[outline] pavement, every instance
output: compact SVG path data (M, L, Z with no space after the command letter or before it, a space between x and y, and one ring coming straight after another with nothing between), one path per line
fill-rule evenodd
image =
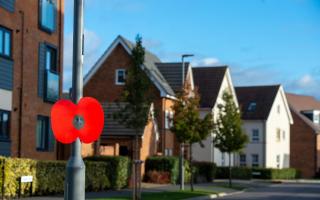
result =
M198 190L213 191L212 195L193 198L188 200L220 199L223 200L244 200L242 199L251 200L320 200L320 181L313 180L277 181L249 180L233 180L233 185L238 189L231 189L226 187L228 182L227 180L216 180L212 183L200 184L195 184L195 189ZM131 196L131 189L123 189L118 191L111 191L90 193L86 193L86 199L94 199L116 197ZM144 183L142 185L142 192L154 192L175 191L179 190L179 185L173 185L169 184L165 185ZM63 200L62 196L48 196L44 197L38 197L24 198L24 200ZM190 189L190 185L185 185L186 190Z

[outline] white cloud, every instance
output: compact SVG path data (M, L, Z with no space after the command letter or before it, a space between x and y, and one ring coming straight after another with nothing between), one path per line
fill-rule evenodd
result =
M207 58L200 59L196 59L191 62L193 66L212 66L219 65L220 63L219 59L218 59L214 57L205 57Z
M300 78L292 80L286 83L285 86L288 92L296 93L300 94L304 94L314 96L318 98L320 98L320 93L319 95L320 87L320 79L316 76L318 75L313 76L310 74L305 74L300 77Z
M100 49L101 45L101 38L94 32L90 30L86 29L84 31L84 36L85 40L84 45L84 71L83 69L84 75L89 70L96 61L100 55L97 53ZM73 50L73 33L70 33L65 36L64 45L64 76L63 85L64 90L68 90L71 86L72 77L72 60L73 54L72 56Z

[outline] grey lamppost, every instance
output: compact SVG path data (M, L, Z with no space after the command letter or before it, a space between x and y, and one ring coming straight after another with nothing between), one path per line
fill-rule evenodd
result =
M72 87L72 93L71 97L73 102L77 104L83 95L83 77L82 73L83 63L83 8L83 0L74 0L74 21L73 44L73 64ZM71 155L68 161L66 170L67 174L65 184L65 191L64 200L85 200L85 166L81 156L81 143L78 137L72 145ZM74 120L74 125L77 126L77 124L86 123L80 119L76 117Z
M179 166L180 186L180 190L184 190L184 143L181 143L180 146L180 151L179 162ZM182 86L184 89L185 75L185 67L184 58L189 57L195 56L192 54L183 54L182 57Z

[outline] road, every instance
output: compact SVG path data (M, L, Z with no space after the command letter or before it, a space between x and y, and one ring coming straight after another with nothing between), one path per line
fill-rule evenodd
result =
M253 189L249 189L241 194L237 194L224 197L217 199L224 200L320 200L320 184L312 183L314 184L300 183L284 183L280 184L275 184L268 187L257 188Z

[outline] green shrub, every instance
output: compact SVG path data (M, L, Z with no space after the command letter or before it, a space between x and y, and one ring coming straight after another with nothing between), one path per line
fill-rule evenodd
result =
M156 156L152 157L148 157L145 164L145 174L146 174L150 171L169 172L170 174L170 179L173 184L177 183L179 178L179 158L177 157L169 156L165 157Z
M3 186L4 171L3 169L4 167L5 157L0 156L0 194L4 193L3 192L2 189L3 189L2 185Z
M278 169L266 168L253 168L252 170L254 179L255 178L264 179L272 179L270 180L277 179L295 179L300 177L300 174L298 170L291 168Z
M36 172L35 167L36 169L36 161L34 160L28 159L8 158L9 159L5 159L4 174L4 195L7 197L14 197L18 194L19 188L20 177L23 176L31 176L35 177L36 173L34 172ZM22 184L21 185L21 195L28 195L29 193L31 184L29 183L24 183ZM36 188L37 182L36 178L33 181L32 187L33 185L32 192L34 193Z
M105 190L111 186L110 183L110 181L107 173L106 172L108 169L108 164L104 162L87 161L85 162L86 168L86 190L89 191L101 191Z
M237 179L251 179L252 173L251 168L243 167L232 167L232 178ZM216 174L216 178L221 179L225 179L229 178L229 167L217 167Z
M35 169L35 178L37 182L35 190L37 195L53 194L62 193L64 192L64 184L66 169L66 162L62 161L37 161Z
M173 184L177 184L179 181L179 159L178 157L170 156L154 156L152 157L148 157L145 164L145 180L147 180L151 177L148 177L148 173L151 171L165 172L169 172L170 174L170 182ZM185 180L185 182L189 182L191 177L190 168L188 161L185 160L184 164L185 170L184 174Z
M194 181L196 182L200 182L199 178L200 179L204 179L205 182L213 182L211 181L215 178L216 172L216 168L217 170L215 163L207 162L193 162L194 174Z
M131 168L130 163L130 161L128 157L118 156L93 156L91 157L86 157L85 160L91 161L95 161L104 162L106 165L106 171L107 177L109 177L110 184L112 189L120 189L128 185L128 181L130 177Z

